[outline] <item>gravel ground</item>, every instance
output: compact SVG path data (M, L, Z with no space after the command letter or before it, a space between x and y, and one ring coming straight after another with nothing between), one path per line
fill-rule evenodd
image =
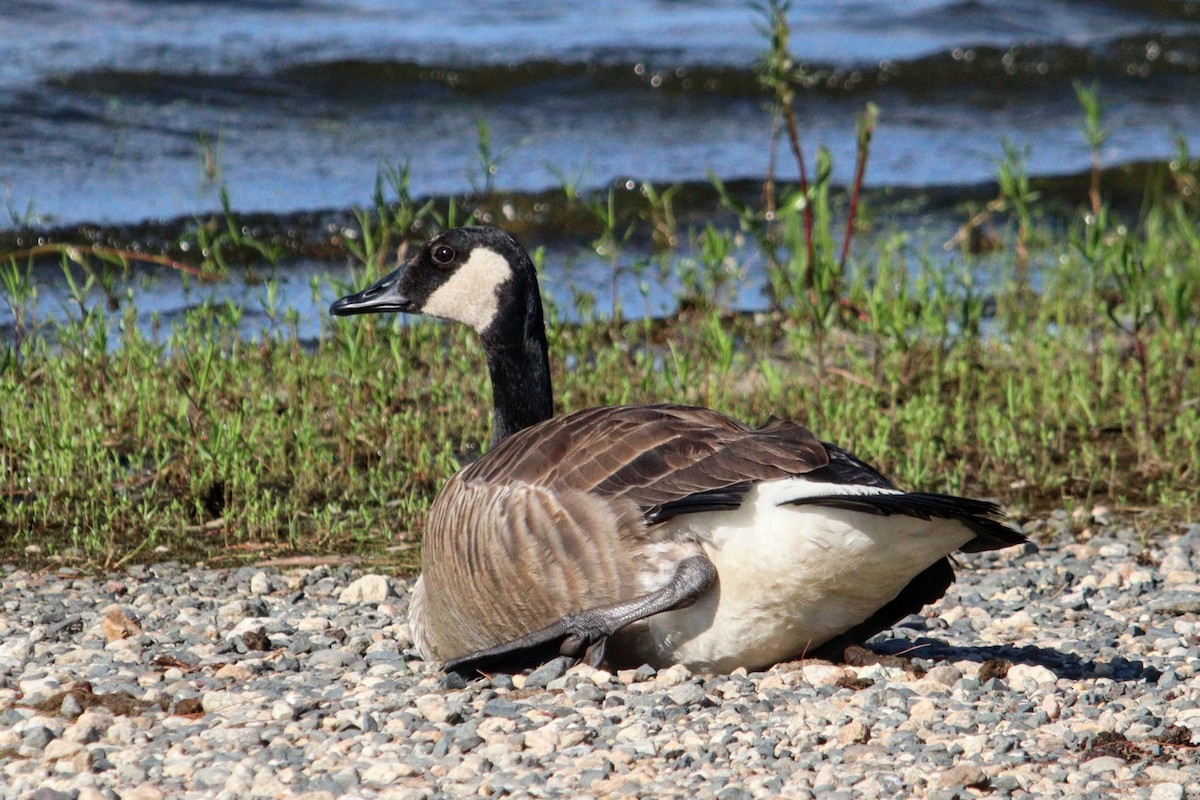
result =
M1043 548L967 557L950 597L871 642L877 652L910 654L903 664L844 667L810 660L749 674L693 675L683 668L606 672L554 662L530 675L465 681L436 673L412 652L406 618L408 582L339 566L221 570L166 563L96 578L65 569L34 574L0 566L0 797L144 800L181 797L402 798L478 796L709 797L1045 797L1200 798L1200 524L1156 534L1147 546L1120 525L1093 525L1094 537L1082 545L1060 531L1070 522L1060 515L1029 528Z

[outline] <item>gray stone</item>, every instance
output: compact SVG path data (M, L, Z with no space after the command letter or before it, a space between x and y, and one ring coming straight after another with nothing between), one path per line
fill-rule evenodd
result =
M429 694L421 696L416 699L416 708L423 717L431 722L438 723L455 723L462 720L463 708L461 703L448 701L442 696Z
M1115 756L1101 756L1083 762L1080 766L1080 770L1086 773L1094 775L1100 775L1116 771L1126 766L1127 762L1123 759Z
M989 778L987 772L979 765L970 763L962 763L947 770L938 777L938 783L945 788L969 787L981 788L989 785Z
M680 706L689 706L699 704L705 701L706 697L703 687L696 683L692 682L688 682L669 688L667 694L671 701Z
M264 572L258 572L251 578L249 587L252 594L259 596L269 594L272 590L271 581L268 575Z
M481 709L484 716L493 716L514 719L522 715L521 709L512 701L500 699L493 699L486 702Z
M1162 594L1150 601L1149 606L1151 611L1155 613L1173 615L1200 614L1200 592L1190 591L1171 591Z
M343 605L372 603L376 604L384 602L392 595L391 583L386 576L375 574L368 574L357 579L343 589L339 595L338 602Z
M27 796L29 800L77 800L79 795L78 791L67 791L44 786L35 790Z
M1155 785L1151 791L1150 800L1183 800L1185 795L1184 788L1180 783L1165 782Z
M936 666L928 671L925 676L925 679L935 683L949 687L954 686L963 676L963 672L954 665L947 664Z
M351 666L361 661L361 657L353 652L338 648L323 650L312 653L308 658L307 663L310 668L317 669L343 669Z
M574 660L569 658L560 656L550 660L536 669L527 676L525 683L525 689L541 689L546 688L549 682L563 676Z
M37 752L44 750L49 743L57 737L55 733L47 727L39 725L27 729L22 739L22 746Z
M67 693L63 698L60 708L60 713L64 718L73 719L79 716L84 711L74 693Z
M217 625L222 628L233 627L246 618L269 617L269 609L264 601L257 599L237 599L222 605L217 612Z
M222 764L218 764L199 769L193 774L193 779L198 786L207 787L216 787L223 786L229 778L230 772L230 768Z

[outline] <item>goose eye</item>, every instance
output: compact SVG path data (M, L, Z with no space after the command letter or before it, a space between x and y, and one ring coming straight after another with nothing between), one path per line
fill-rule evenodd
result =
M448 246L444 245L439 245L432 250L432 257L435 262L440 265L446 265L453 261L456 255L454 250Z

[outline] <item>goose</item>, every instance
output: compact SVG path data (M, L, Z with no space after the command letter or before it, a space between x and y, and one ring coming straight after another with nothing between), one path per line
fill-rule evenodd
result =
M954 579L951 553L987 551L1022 544L1026 537L1004 523L1000 507L988 501L898 489L873 467L794 422L774 419L755 429L714 410L670 403L589 408L554 417L549 362L537 276L528 254L514 238L494 227L464 227L437 234L393 273L330 306L335 316L391 311L430 316L469 325L480 337L492 383L494 428L491 450L449 479L429 509L423 537L420 574L410 599L410 624L415 646L425 659L453 672L514 671L560 657L611 667L685 665L694 671L723 672L818 656L840 661L841 653L942 597Z

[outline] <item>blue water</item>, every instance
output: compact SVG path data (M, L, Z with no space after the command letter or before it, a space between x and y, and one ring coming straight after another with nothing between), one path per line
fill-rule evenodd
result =
M238 211L286 212L367 203L380 163L410 164L415 194L458 193L483 182L477 159L477 120L487 122L500 160L494 186L509 190L546 189L568 176L587 189L626 175L660 182L761 176L767 165L769 121L751 71L763 45L759 16L741 0L697 2L630 0L621 3L328 1L6 0L0 6L0 120L0 224L120 223L198 213L217 208L217 190L225 185ZM814 71L830 74L797 99L806 145L827 144L835 156L835 177L848 181L852 167L854 114L870 99L882 110L867 177L872 185L967 184L992 177L1003 140L1030 147L1030 169L1036 174L1077 171L1088 163L1072 81L1100 81L1111 135L1102 155L1107 164L1170 156L1176 134L1200 150L1200 12L1196 3L862 0L794 4L793 52Z

